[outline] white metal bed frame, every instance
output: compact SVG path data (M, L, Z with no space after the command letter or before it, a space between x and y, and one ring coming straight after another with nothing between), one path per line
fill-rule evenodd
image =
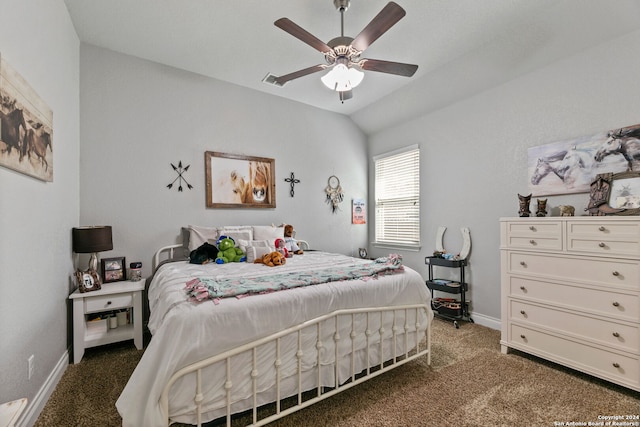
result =
M226 381L222 385L226 392L226 426L230 427L232 422L231 398L233 386L231 379L231 364L233 358L248 352L252 352L252 368L249 375L253 386L252 398L253 406L242 413L251 412L251 426L262 426L330 397L415 359L427 355L427 365L431 365L431 327L428 314L430 310L426 304L409 305L386 307L363 308L335 311L233 349L187 366L174 373L165 386L161 395L160 404L163 415L169 425L171 421L168 411L170 389L179 378L195 372L196 376L194 399L197 410L197 427L202 425L202 403L205 399L202 393L202 369L217 363L224 362L226 369ZM320 350L324 345L321 338L322 324L333 321L337 332L339 319L351 318L350 376L348 380L340 382L338 361L341 357L338 344L342 338L338 332L332 335L335 351L329 365L333 367L336 386L328 389L320 385L321 367L319 350L318 352L317 369L318 383L315 389L315 397L303 399L303 394L311 390L302 390L302 359L304 355L302 347L302 331L315 327L315 347ZM258 413L260 406L257 402L257 379L260 373L257 363L257 348L274 342L276 350L276 359L274 363L276 372L275 393L275 413L261 418ZM281 339L289 334L297 334L297 348L291 350L290 356L297 358L297 383L295 393L281 396L281 376L280 367L282 359L287 354L282 354ZM358 352L354 344L357 338L362 336L366 338L366 368L357 372L355 368ZM383 316L389 312L393 320L390 354L385 355L383 337L386 331L383 325ZM165 252L171 260L182 245L177 244L161 248L154 256L154 271ZM356 316L365 316L367 328L363 331L358 331L354 328ZM380 363L371 364L371 346L379 344ZM420 329L424 326L419 323L421 309L425 314L427 324L424 333L426 339L423 344ZM297 402L284 410L281 406L281 399L297 396ZM369 325L374 315L379 317L381 327L376 330L370 330ZM416 334L415 340L416 346L410 348L409 337L411 333ZM409 325L409 320L411 312L415 313L415 324ZM398 337L400 331L403 337ZM398 351L399 345L402 351Z

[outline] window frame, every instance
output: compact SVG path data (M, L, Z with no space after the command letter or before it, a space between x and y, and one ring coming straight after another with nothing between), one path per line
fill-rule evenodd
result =
M412 145L373 156L374 186L374 242L371 244L376 247L387 247L418 251L421 247L420 228L421 224L420 205L420 148L418 144ZM414 177L413 188L414 192L408 196L409 203L417 204L417 213L413 209L408 213L416 218L409 233L416 240L409 243L402 242L397 236L403 232L390 234L397 239L378 240L381 236L379 235L380 227L385 227L380 222L379 189L378 162L382 160L390 160L395 157L412 152L416 151L415 159L413 164L407 164L407 171L418 175ZM388 197L383 200L389 200Z

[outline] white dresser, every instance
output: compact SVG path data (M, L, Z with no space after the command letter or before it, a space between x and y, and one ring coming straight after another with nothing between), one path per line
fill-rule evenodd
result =
M640 391L640 217L594 217L500 218L501 233L502 353L511 348L526 352L635 390Z

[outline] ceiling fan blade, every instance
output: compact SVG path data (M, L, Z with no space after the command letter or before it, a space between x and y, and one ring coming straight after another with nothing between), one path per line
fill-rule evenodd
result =
M356 50L362 52L383 34L387 31L401 19L405 16L406 12L403 8L394 2L389 2L355 38L351 44L352 47Z
M413 76L418 68L418 65L394 62L372 59L362 59L357 65L364 70L373 71L409 77Z
M273 80L276 85L282 86L289 81L317 72L324 70L330 65L320 64L300 70L278 77Z
M333 51L332 48L322 41L293 22L287 18L280 18L274 22L274 25L280 28L290 34L319 51L323 53L328 53Z

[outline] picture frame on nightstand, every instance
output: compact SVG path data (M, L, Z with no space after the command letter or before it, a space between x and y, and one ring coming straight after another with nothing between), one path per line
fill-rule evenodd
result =
M125 257L113 257L111 258L105 258L101 259L101 269L103 281L104 283L108 283L113 282L126 280L126 266Z
M79 292L83 293L102 289L101 288L101 283L100 278L95 270L90 270L84 271L80 270L76 270L76 280L78 287Z

